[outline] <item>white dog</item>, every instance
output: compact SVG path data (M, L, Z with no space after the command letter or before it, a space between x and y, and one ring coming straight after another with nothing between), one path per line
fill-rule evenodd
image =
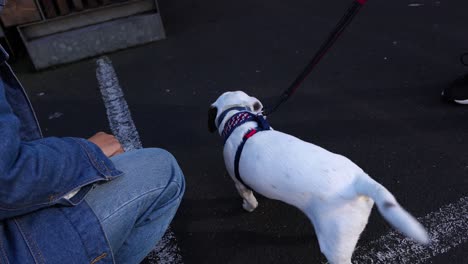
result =
M404 234L425 245L429 240L427 233L420 223L401 207L389 191L371 178L359 167L344 156L332 153L322 148L279 131L266 130L255 133L262 124L261 118L254 119L262 113L263 106L259 100L241 91L223 93L210 107L208 125L211 132L218 130L219 134L225 137L224 156L226 168L243 200L243 208L251 213L259 204L252 193L252 189L268 198L280 200L296 207L308 216L315 228L321 251L331 264L350 264L352 255L360 235L366 226L374 201L380 212L389 223Z

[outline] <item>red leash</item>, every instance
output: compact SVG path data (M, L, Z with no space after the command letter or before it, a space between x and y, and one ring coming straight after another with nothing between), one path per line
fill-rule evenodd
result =
M289 97L293 95L302 83L312 71L314 68L333 45L361 8L368 0L354 0L350 7L347 10L345 14L338 23L327 39L322 45L318 51L312 59L306 66L289 87L281 96L277 102L270 108L265 109L264 115L269 115L273 112L283 103L289 99Z

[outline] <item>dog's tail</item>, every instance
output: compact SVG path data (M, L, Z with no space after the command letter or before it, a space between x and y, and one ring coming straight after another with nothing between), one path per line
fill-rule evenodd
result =
M420 243L425 244L429 244L429 237L425 229L418 221L399 205L394 196L383 186L371 178L367 174L359 175L354 183L355 190L358 194L367 196L373 199L376 204L379 211L388 222L395 228L404 234Z

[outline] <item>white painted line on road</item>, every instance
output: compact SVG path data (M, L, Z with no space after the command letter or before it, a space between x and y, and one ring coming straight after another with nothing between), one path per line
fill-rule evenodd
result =
M139 135L137 131L131 116L127 103L125 99L112 63L108 57L101 57L96 62L97 66L96 75L101 93L104 101L111 130L113 134L121 143L126 151L142 148Z
M176 242L177 241L175 235L171 229L171 227L169 227L165 234L154 250L156 254L158 260L157 261L158 264L182 264L183 262L179 247Z
M420 245L403 236L395 231L392 231L378 239L356 249L353 260L354 263L366 263L381 264L385 263L389 264L394 263L409 263L413 264L422 263L437 255L442 254L459 245L468 241L468 197L463 197L454 203L446 205L438 210L418 219L427 229L431 240L431 244L427 246Z
M119 82L111 61L107 56L97 59L96 63L97 67L96 74L103 100L105 105L110 126L112 133L119 140L126 151L142 148L140 138L134 123L122 90L119 84ZM181 264L183 263L179 248L177 244L176 238L170 227L169 227L165 234L154 250L150 255L156 255L156 260L158 264Z

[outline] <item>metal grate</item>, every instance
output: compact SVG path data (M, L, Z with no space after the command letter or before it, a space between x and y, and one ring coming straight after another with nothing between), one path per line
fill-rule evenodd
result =
M68 15L72 13L83 11L83 10L96 8L108 5L114 2L122 2L124 1L101 0L39 0L40 5L44 15L46 19L55 18L55 17Z

